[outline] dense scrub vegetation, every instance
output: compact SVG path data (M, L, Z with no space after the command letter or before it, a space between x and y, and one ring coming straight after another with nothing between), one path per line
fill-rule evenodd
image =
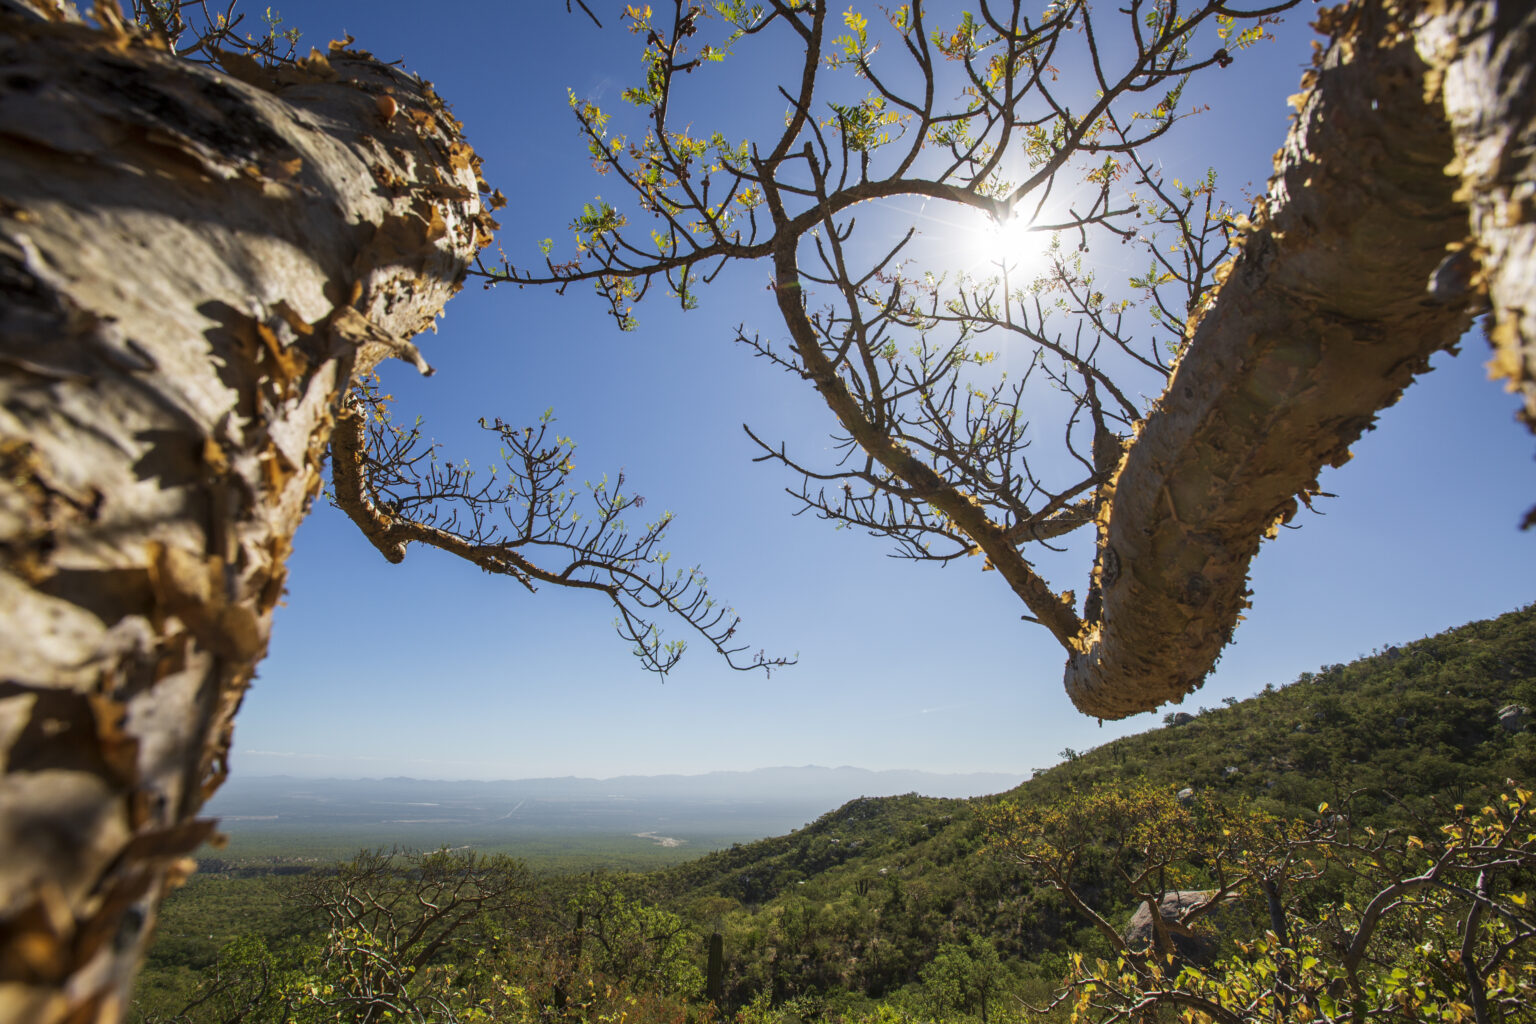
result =
M1536 919L1524 899L1536 862L1529 795L1517 780L1536 780L1536 738L1527 709L1536 707L1536 606L1316 672L1243 703L1169 716L1164 728L1078 753L1007 794L973 801L906 796L857 799L790 835L732 847L662 871L533 875L513 861L465 853L362 855L345 865L293 874L197 878L167 905L160 939L138 993L142 1020L739 1021L743 1024L925 1020L1536 1020ZM1148 928L1128 938L1125 926L1140 905Z

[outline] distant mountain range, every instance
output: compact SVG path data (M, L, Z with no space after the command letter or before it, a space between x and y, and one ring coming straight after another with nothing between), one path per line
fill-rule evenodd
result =
M509 780L426 780L397 776L374 779L331 779L285 776L232 777L213 800L219 807L228 800L304 790L345 792L352 796L367 793L448 791L511 795L521 798L598 800L609 799L666 798L672 799L833 800L838 803L864 796L883 796L916 793L926 796L958 798L994 794L1018 785L1024 775L1005 773L935 773L910 770L875 771L851 766L829 767L809 765L797 767L771 767L745 771L719 771L700 774L630 775L599 779L572 776Z
M637 835L655 833L657 842L673 836L688 842L748 839L788 832L853 799L911 793L954 798L998 793L1020 784L1022 776L999 773L948 774L804 766L686 775L626 776L604 779L570 777L491 781L445 781L395 777L375 779L319 779L284 776L232 777L205 808L232 836L274 831L374 836L426 846L456 842L491 843L520 837L581 834Z

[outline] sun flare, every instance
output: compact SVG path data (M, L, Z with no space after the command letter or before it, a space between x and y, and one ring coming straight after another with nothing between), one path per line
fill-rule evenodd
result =
M989 267L1007 269L1010 273L1021 271L1033 275L1043 270L1053 242L1054 232L1034 227L1034 222L1016 214L1002 221L988 219L977 230L976 245L981 262Z

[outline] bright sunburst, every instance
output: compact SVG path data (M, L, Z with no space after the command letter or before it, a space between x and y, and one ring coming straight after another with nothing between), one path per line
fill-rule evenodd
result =
M1000 222L989 217L975 229L975 245L982 268L1005 268L1011 274L1022 272L1030 277L1044 270L1055 233L1034 227L1035 221L1015 213Z

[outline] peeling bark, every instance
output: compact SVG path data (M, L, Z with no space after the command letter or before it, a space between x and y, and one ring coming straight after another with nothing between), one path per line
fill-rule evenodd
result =
M1419 51L1436 71L1447 117L1455 136L1456 158L1446 170L1460 181L1456 197L1469 205L1473 277L1465 286L1486 291L1493 312L1487 336L1495 349L1489 373L1523 396L1522 420L1536 431L1536 6L1507 0L1500 4L1428 4L1431 14L1414 34ZM1524 525L1536 524L1535 508Z
M1102 593L1102 611L1077 637L1064 674L1067 691L1080 710L1105 719L1122 717L1181 699L1203 682L1247 605L1247 569L1262 540L1291 518L1324 466L1344 464L1352 444L1439 350L1457 342L1488 295L1494 307L1495 367L1534 400L1532 339L1536 337L1536 200L1531 191L1536 92L1530 85L1535 8L1521 0L1398 2L1387 0L1325 10L1320 26L1333 40L1310 73L1268 193L1224 282L1205 307L1165 393L1120 464L1100 520L1094 581Z
M0 1019L39 1022L117 1019L164 893L192 868L188 856L213 829L197 812L225 775L233 716L266 645L294 531L321 485L320 469L339 399L351 378L389 355L417 358L406 339L432 324L492 226L480 209L477 161L431 86L339 45L279 72L231 57L222 71L179 61L107 13L102 31L62 20L22 17L7 3L0 25L0 621Z

